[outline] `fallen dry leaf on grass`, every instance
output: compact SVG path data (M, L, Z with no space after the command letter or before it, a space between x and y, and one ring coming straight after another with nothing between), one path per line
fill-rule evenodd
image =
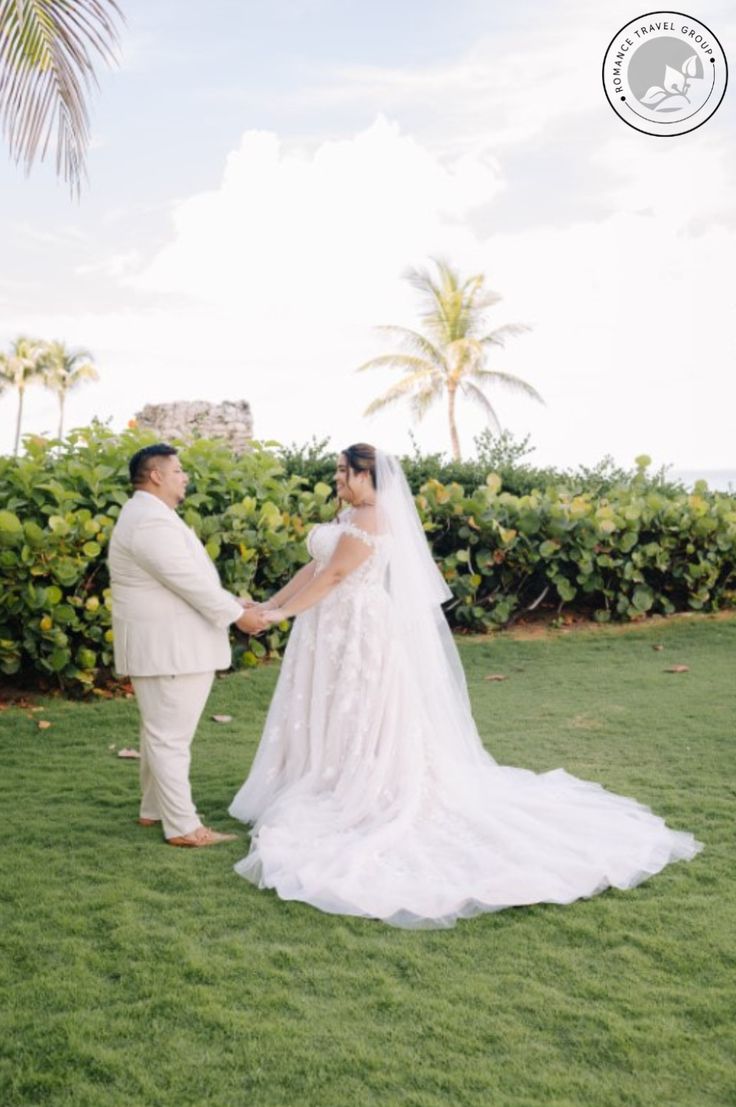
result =
M140 754L138 750L131 748L125 748L120 750L117 754L118 758L125 759L140 759Z
M37 724L38 729L47 729L51 727L52 723L47 720L39 720Z
M651 648L655 651L662 651L665 647L661 644L653 644Z
M502 681L508 679L507 675L494 673L495 674L490 674L485 677L485 681Z
M211 716L212 720L218 723L227 723L231 722L234 718L230 715L222 714L216 714Z
M676 664L664 670L664 672L671 673L680 673L689 671L689 666L682 664Z

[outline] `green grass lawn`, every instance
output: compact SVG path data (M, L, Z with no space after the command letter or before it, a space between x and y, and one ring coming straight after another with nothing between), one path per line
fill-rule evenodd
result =
M707 847L693 862L674 865L632 892L612 892L569 906L544 905L481 916L447 931L402 931L364 920L330 916L257 890L234 874L231 865L247 851L247 836L225 813L249 766L278 671L273 667L218 680L196 741L193 778L197 802L213 826L241 831L238 843L202 851L175 850L136 825L137 763L119 760L108 747L136 744L136 705L127 700L78 704L45 700L43 714L12 708L0 712L3 819L0 1105L86 1107L319 1107L478 1105L484 1107L679 1107L735 1104L734 1015L736 909L733 818L736 620L693 617L620 632L610 627L525 640L508 636L461 646L480 731L497 760L542 771L559 766L651 805L674 827L693 831ZM235 716L226 726L209 721L215 711ZM674 662L689 665L687 674L663 673ZM488 673L507 674L504 682L486 682Z

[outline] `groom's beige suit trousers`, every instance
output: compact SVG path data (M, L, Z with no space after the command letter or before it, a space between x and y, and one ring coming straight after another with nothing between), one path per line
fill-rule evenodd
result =
M187 835L202 824L192 799L189 777L191 743L212 686L214 676L212 672L164 676L131 677L141 715L140 748L141 817L161 820L166 838Z
M161 819L166 838L188 835L200 825L189 783L190 745L212 685L215 670L231 666L228 626L243 614L239 600L221 586L215 566L198 538L171 508L149 493L137 491L121 510L111 538L109 554L116 672L131 676L141 716L141 817Z

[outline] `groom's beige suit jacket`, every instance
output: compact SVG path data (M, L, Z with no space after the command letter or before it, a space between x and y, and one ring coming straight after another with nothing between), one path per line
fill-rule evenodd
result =
M242 615L242 607L236 597L222 588L216 568L196 535L173 510L152 494L137 490L123 507L112 533L108 560L111 580L115 667L117 673L132 676L176 675L208 672L229 667L231 660L228 626Z

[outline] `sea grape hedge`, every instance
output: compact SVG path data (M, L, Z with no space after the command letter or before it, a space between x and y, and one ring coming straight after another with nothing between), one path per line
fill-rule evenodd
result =
M636 475L602 495L552 483L521 495L506 492L497 473L490 473L469 495L460 484L428 479L415 498L437 561L454 593L446 611L455 628L477 632L502 627L536 604L585 610L599 620L643 618L648 612L711 611L736 603L736 498L697 487L694 493L652 485L643 460ZM72 433L61 448L41 439L28 439L23 458L0 458L0 675L85 692L105 684L112 664L112 633L106 551L114 521L128 495L127 460L151 436L132 428L119 435L99 424ZM333 518L336 506L330 485L286 472L275 443L258 444L246 455L235 458L224 444L202 440L182 448L181 457L192 481L182 514L205 543L225 586L238 594L265 599L307 560L304 538L312 524ZM288 629L280 626L259 639L234 638L234 665L256 665L265 655L278 656Z

